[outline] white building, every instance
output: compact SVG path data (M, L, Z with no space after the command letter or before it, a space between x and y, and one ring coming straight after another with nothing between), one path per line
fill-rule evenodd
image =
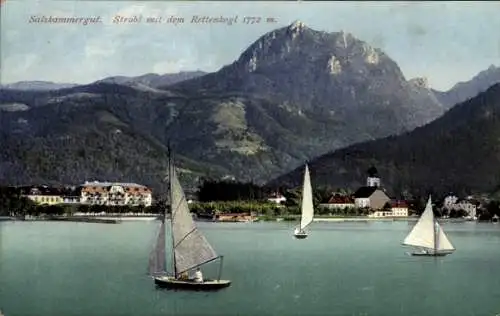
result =
M393 212L388 210L377 210L375 211L369 215L367 216L370 217L391 217L393 216Z
M463 210L468 214L467 217L474 218L476 217L477 210L477 206L469 201L467 200L462 200L458 199L458 197L451 195L446 197L445 198L443 204L443 208L449 210L449 211L454 210L458 211L459 210Z
M375 167L371 167L368 171L367 186L361 187L354 193L354 202L356 207L361 208L371 208L377 210L381 210L384 206L390 199L384 191L380 187L380 179L378 175L377 169Z
M380 177L378 176L378 172L376 168L374 167L372 167L367 171L368 175L366 185L368 187L379 187L381 186L380 181Z
M110 205L151 206L152 202L152 191L145 186L134 183L121 183L101 182L95 181L93 182L86 182L81 187L81 193L80 204L87 204Z
M278 204L282 204L286 202L287 199L282 195L278 193L273 193L268 197L268 201Z
M464 210L467 214L468 217L475 218L476 216L477 210L477 206L470 202L468 201L462 200L457 203L453 205L448 209L451 210Z
M357 206L356 205L353 198L349 196L335 195L333 195L328 201L327 203L323 203L318 206L320 207L330 209L345 209L354 208Z
M392 201L390 202L391 206L391 209L380 209L375 211L368 216L370 217L408 217L409 215L409 209L407 203L404 201Z
M458 200L458 197L453 195L448 195L450 196L446 196L443 202L443 208L449 208L453 206Z
M391 205L392 216L397 217L408 217L409 215L409 211L408 204L404 201L393 201L392 200Z
M63 196L63 203L68 204L80 204L81 196Z

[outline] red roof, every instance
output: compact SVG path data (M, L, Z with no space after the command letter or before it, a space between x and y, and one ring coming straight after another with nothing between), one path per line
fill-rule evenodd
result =
M391 207L394 208L408 208L408 205L406 201L391 201Z
M349 196L343 196L335 195L337 196L332 196L328 201L327 203L330 204L353 204L354 202L354 200Z

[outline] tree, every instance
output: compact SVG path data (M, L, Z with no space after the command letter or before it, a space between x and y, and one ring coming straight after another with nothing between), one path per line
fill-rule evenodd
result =
M261 200L265 199L265 193L263 188L250 182L245 183L233 181L223 181L205 180L200 186L198 192L198 198L201 202L218 201L230 201L253 200Z
M462 209L457 210L453 209L449 212L449 217L452 218L462 218L468 215L466 211Z

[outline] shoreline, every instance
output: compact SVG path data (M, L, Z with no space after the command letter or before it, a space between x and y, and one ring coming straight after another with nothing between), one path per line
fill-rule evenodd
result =
M135 222L133 221L147 222L159 220L161 216L152 214L150 215L126 215L122 216L98 215L84 215L62 216L52 216L30 217L23 218L7 216L0 216L0 221L59 221L78 222L101 223L108 223ZM416 222L420 217L364 217L366 216L354 217L329 216L327 217L315 217L312 222L393 222L397 221L406 222ZM240 221L244 223L271 222L293 222L301 220L299 216L283 217L272 217L262 216L253 221ZM441 219L441 218L437 221L448 223L482 222L482 221L462 219L463 218L447 218ZM223 221L201 220L195 219L195 221L218 223L228 223L241 222L239 221Z
M78 216L73 218L77 218L81 217L102 220L106 220L125 221L153 221L157 220L160 216L121 216L123 217L117 216Z
M99 223L112 224L118 224L123 222L138 221L154 221L158 219L158 216L100 216L92 215L88 216L80 215L75 216L46 216L10 217L0 217L0 221L26 221L30 222L35 221L50 221L73 222Z
M368 216L350 217L333 216L329 217L315 217L312 222L374 222L378 221L383 222L414 222L418 221L419 217L410 216L406 217L366 217ZM473 222L480 222L475 220L469 220L461 218L438 218L438 222L454 223ZM278 221L286 221L284 218L278 217L273 220ZM297 217L296 221L300 220L300 217ZM269 221L273 221L272 219Z

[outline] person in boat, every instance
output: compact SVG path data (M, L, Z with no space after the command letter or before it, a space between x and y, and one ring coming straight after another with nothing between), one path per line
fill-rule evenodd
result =
M295 230L297 235L303 234L306 232L304 230L298 227L297 226L296 230Z
M203 283L203 276L200 268L197 268L194 275L194 281L199 283Z
M189 278L188 272L186 271L182 273L181 272L180 279L181 280L188 280Z

